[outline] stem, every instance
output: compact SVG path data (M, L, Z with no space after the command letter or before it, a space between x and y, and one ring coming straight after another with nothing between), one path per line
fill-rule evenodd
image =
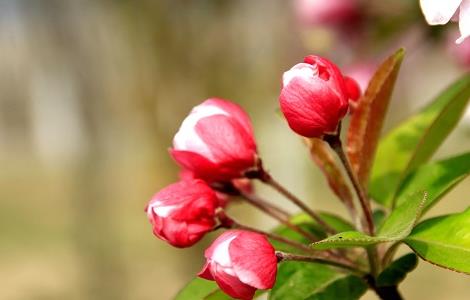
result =
M299 255L295 254L282 252L280 251L276 251L276 255L279 262L286 261L299 261L315 263L325 264L350 271L351 271L362 276L366 274L362 271L349 264L341 263L336 261L332 261L321 257Z
M258 179L264 183L270 186L280 193L310 216L327 232L331 234L337 233L335 232L337 231L330 226L315 212L304 203L297 197L289 191L273 178L268 172L264 170L260 160L258 167L258 169L251 174L246 175L251 176Z
M289 221L289 219L284 216L270 206L265 205L266 201L263 200L254 194L242 193L243 198L249 203L266 213L287 227L305 237L311 241L317 241L318 239L317 237L310 233L297 226Z
M367 247L366 252L367 250L367 255L369 263L370 271L371 275L375 278L378 276L379 272L379 260L376 247L374 246L369 246L371 247Z
M308 247L309 246L294 241L283 237L279 235L267 232L254 228L234 222L231 228L234 228L246 230L262 234L268 237L269 238L285 244L289 245L305 252L312 252L312 249Z
M374 235L374 226L370 204L370 203L362 187L353 171L349 161L344 151L338 130L338 133L331 135L325 135L324 139L337 154L341 161L348 175L358 197L361 207L363 211L367 226L367 231L370 235Z
M345 153L340 137L341 123L339 123L337 132L332 135L325 135L324 139L337 154L341 161L349 177L359 200L363 212L367 227L366 228L368 233L372 236L374 235L375 231L370 203L362 186L359 182L352 168L348 158ZM371 275L374 279L379 274L379 259L376 247L372 246L367 248L367 253Z
M292 215L286 211L279 207L269 202L254 194L252 194L254 198L255 196L257 201L258 202L266 208L276 213L280 216L288 220L292 217Z

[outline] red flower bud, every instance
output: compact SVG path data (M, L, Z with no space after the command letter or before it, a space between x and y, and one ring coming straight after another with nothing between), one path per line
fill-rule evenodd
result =
M203 181L199 179L187 179L170 185L163 189L153 196L146 208L147 215L153 227L153 233L159 238L166 241L173 246L182 248L191 246L201 239L206 233L212 230L215 223L215 211L218 204L218 200L214 191Z
M357 81L350 77L346 76L344 78L346 89L348 96L348 98L354 102L358 100L361 95L361 89Z
M348 109L348 93L343 76L338 67L326 59L313 55L305 57L305 63L299 63L283 74L283 85L279 99L282 112L286 118L291 129L302 136L309 137L320 137L327 133L334 133L340 120L344 117Z
M245 170L254 166L257 153L252 126L249 118L245 111L238 105L222 99L210 98L194 108L189 115L183 122L173 141L173 148L170 153L177 163L187 170L193 172L195 176L209 182L216 181L227 181L242 176Z
M253 298L254 294L257 289L268 289L272 288L276 280L277 266L277 260L274 249L265 236L260 234L241 230L230 230L225 232L215 240L211 246L205 251L206 263L198 276L205 279L214 280L225 293L234 298L238 299L249 300Z

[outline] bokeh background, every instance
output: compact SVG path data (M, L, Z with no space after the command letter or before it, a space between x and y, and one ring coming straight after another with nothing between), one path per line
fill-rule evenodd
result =
M261 154L267 166L278 179L317 208L334 210L345 215L345 211L329 190L320 172L310 160L301 142L275 113L281 73L310 53L319 53L332 59L346 69L375 64L402 45L408 49L386 123L386 130L423 105L466 69L462 59L458 59L449 40L458 25L430 28L424 22L417 0L361 1L359 12L342 24L310 21L299 13L298 1L273 0L251 1L200 0L196 1L158 0L122 1L37 1L1 0L0 8L0 299L13 300L34 299L140 299L169 299L201 268L203 250L214 236L207 237L192 249L174 249L153 237L143 208L154 192L177 179L178 169L167 154L173 135L192 106L211 96L220 96L242 104L252 117ZM401 288L408 299L466 299L470 293L470 278L420 262L418 269ZM440 157L470 150L470 118L464 119L435 156ZM430 212L434 215L463 210L469 205L470 181L466 180ZM244 222L265 228L275 226L273 221L242 205L234 205L230 210ZM271 191L257 186L260 193L296 211Z

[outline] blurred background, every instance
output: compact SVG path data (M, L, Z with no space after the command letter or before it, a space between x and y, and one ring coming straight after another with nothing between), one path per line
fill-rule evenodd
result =
M406 46L407 52L386 123L386 130L432 99L440 90L468 69L470 53L468 42L457 49L454 42L458 24L430 28L425 22L417 0L371 1L331 1L333 7L314 7L330 1L243 0L239 1L205 0L193 1L161 0L39 1L1 0L0 8L0 299L13 300L34 299L169 299L201 268L204 250L213 237L209 236L192 249L174 249L154 237L143 209L154 192L177 179L178 169L166 152L182 120L192 107L210 96L223 97L242 104L252 117L261 154L266 165L279 180L317 208L347 214L329 190L320 172L310 160L301 142L276 114L281 74L310 53L322 54L333 60L365 85L375 65L399 47ZM470 278L420 262L418 269L401 288L408 299L463 299L470 294ZM470 150L470 116L464 119L442 147L436 158ZM464 210L469 204L470 183L467 179L430 212L434 215ZM233 214L246 223L267 228L276 225L273 221L242 205L234 205ZM269 190L258 187L260 193L296 211Z

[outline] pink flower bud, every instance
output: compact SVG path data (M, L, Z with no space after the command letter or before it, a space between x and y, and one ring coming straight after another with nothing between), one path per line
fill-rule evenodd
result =
M159 238L176 247L182 248L191 246L201 239L206 233L212 230L215 223L215 211L218 204L218 200L214 191L203 181L199 179L187 179L170 185L163 189L153 196L146 208L147 215L153 227L153 233Z
M183 122L173 141L173 148L170 153L177 163L187 170L193 172L195 176L209 182L216 181L228 181L242 176L244 171L255 165L257 151L252 126L249 118L245 111L238 105L222 99L210 98L194 108L189 115Z
M198 276L202 278L215 281L224 292L233 298L247 300L253 299L254 294L257 289L268 289L272 288L276 280L277 266L277 260L274 249L265 236L260 234L241 230L230 230L225 232L215 240L209 248L205 251L206 263Z
M310 55L305 58L303 63L299 63L283 74L282 88L279 100L282 111L291 129L300 135L307 137L320 137L327 133L334 133L340 120L344 117L348 109L348 94L343 76L338 67L329 61L318 56Z

